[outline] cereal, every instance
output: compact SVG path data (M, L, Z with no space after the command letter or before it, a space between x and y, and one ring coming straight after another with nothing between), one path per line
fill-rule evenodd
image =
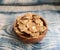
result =
M27 14L23 16L16 19L16 23L19 25L16 27L16 32L19 33L25 34L21 32L25 32L25 33L30 35L31 37L35 38L39 37L40 33L40 32L44 32L46 30L46 26L44 26L43 21L40 19L41 17L37 15L31 14ZM20 29L20 33L19 31ZM19 30L18 31L18 29L19 29Z

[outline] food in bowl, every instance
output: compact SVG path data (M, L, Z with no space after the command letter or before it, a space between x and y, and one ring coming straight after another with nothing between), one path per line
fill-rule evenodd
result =
M17 17L16 22L15 20L14 27L13 26L14 30L21 40L26 43L34 43L42 40L45 35L46 35L47 29L47 25L44 19L40 16L35 14L29 13L26 14L22 16Z

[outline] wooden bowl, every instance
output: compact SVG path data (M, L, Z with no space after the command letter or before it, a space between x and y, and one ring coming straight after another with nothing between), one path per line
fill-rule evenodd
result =
M47 29L40 35L39 36L38 38L25 38L27 37L20 35L22 34L17 33L15 28L16 22L16 20L13 26L14 31L24 43L35 43L40 41L44 38L46 34L48 29L47 26L46 21L41 17L40 19L43 21L44 27L45 25ZM36 15L36 14L35 13L35 15Z

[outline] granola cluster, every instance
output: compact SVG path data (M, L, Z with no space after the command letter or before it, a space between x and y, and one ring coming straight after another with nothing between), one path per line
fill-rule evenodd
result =
M43 21L40 19L41 17L37 15L31 14L25 14L24 16L20 17L19 16L16 20L15 28L16 32L22 35L27 37L31 37L36 38L40 36L40 34L46 30L46 26L44 26Z

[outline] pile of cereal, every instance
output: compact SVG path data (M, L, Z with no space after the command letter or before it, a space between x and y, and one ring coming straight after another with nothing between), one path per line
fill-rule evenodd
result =
M26 37L30 37L37 38L46 30L46 27L41 19L41 17L37 15L33 14L28 13L30 14L25 14L25 15L17 18L16 21L15 28L16 32Z

